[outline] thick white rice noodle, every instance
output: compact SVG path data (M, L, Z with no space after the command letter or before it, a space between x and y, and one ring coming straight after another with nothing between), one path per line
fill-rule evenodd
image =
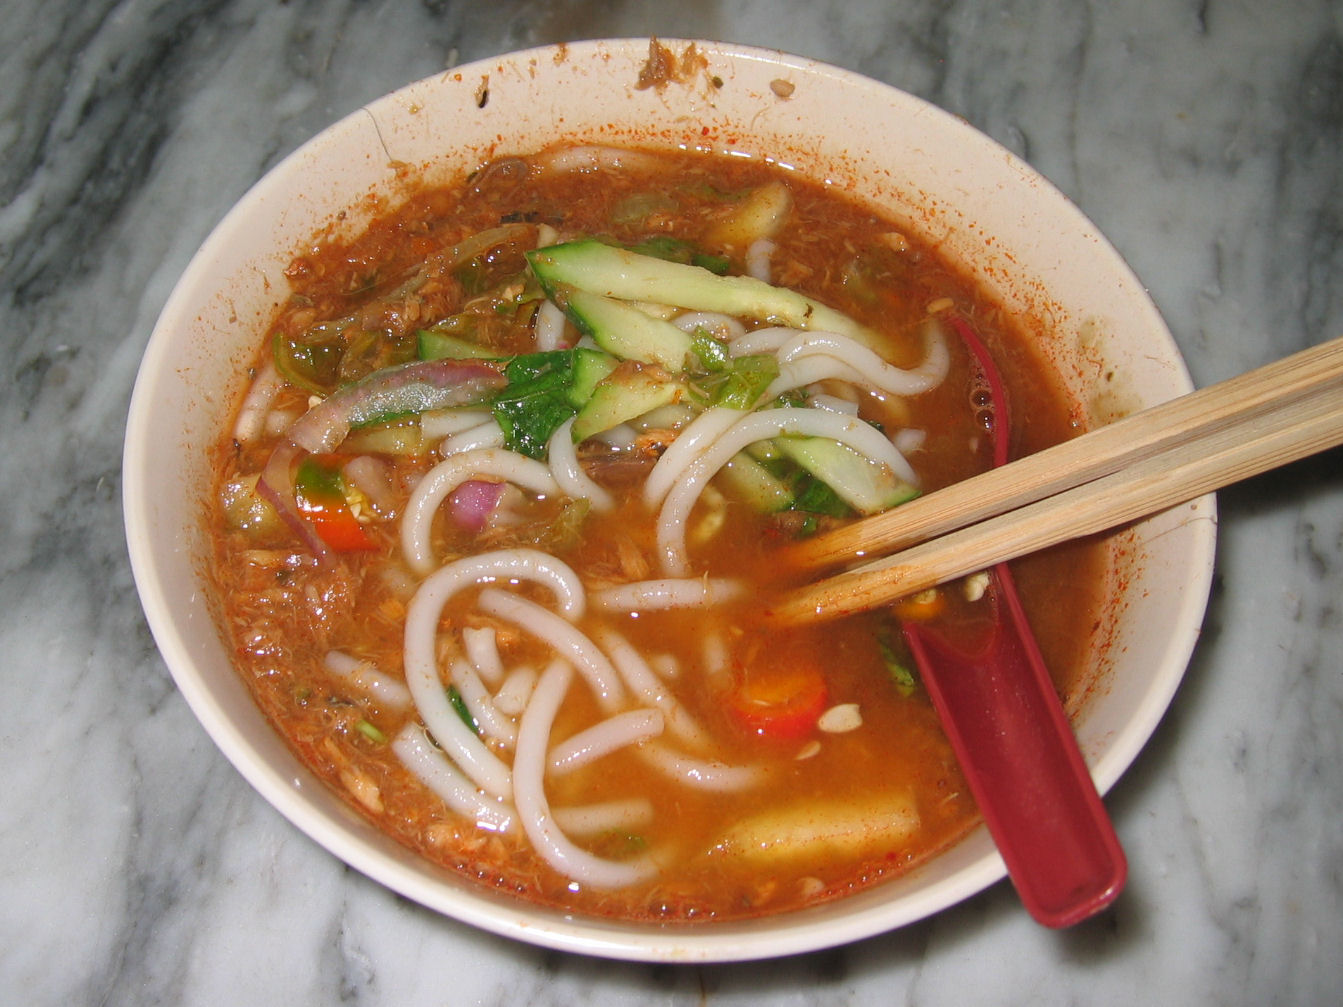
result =
M324 655L323 663L328 671L354 686L386 708L396 710L406 709L412 704L412 698L409 690L403 682L378 670L370 661L358 659L342 651L332 650Z
M426 440L437 440L481 425L493 419L491 412L478 410L437 410L423 413L420 418L421 437Z
M772 326L752 330L731 341L729 348L730 354L734 357L777 353L781 347L800 332L805 331L790 327Z
M418 713L438 744L474 783L491 795L506 800L511 794L511 775L508 768L462 721L452 707L439 674L437 659L438 625L444 604L459 590L485 580L529 579L542 584L554 593L562 609L576 618L584 609L583 589L572 569L558 559L535 550L518 549L497 551L451 562L424 580L412 598L407 610L405 634L405 676Z
M718 339L730 342L743 336L746 332L745 327L739 320L732 316L718 312L692 311L680 314L672 320L674 325L690 335L701 329Z
M843 360L823 355L803 358L781 364L778 375L766 389L763 398L773 398L795 389L799 389L825 381L835 380L847 382L860 387L868 387L861 374Z
M505 674L497 643L496 633L493 627L464 627L461 632L462 642L467 658L483 681L492 686L498 686L504 679Z
M620 888L649 879L657 873L656 864L646 855L627 861L616 861L598 857L575 845L564 833L551 815L544 785L550 734L556 713L569 687L573 672L564 661L551 663L541 676L521 723L514 765L516 777L515 802L522 827L539 855L559 873L579 883L598 888Z
M888 440L873 427L859 419L817 409L797 408L779 408L743 415L694 459L666 495L657 522L657 540L660 559L665 573L673 577L686 577L690 572L685 540L685 528L694 504L709 481L736 453L753 443L787 433L830 438L844 444L873 461L888 466L897 476L914 485L919 481L911 467Z
M662 678L670 680L676 678L680 673L680 663L674 655L666 653L658 653L650 656L647 662L650 668Z
M561 611L571 620L580 619L586 608L586 596L582 584L574 570L557 557L534 549L514 548L493 551L455 560L438 569L418 586L407 615L407 633L409 637L415 612L423 610L423 618L430 619L429 628L435 631L439 612L449 598L466 587L485 582L513 582L528 580L540 584L552 592Z
M497 709L488 691L473 667L467 661L457 660L452 663L451 678L463 703L485 737L497 741L506 748L512 748L516 742L517 728L510 719Z
M563 807L553 807L550 811L556 824L568 835L594 836L617 831L630 831L643 828L652 822L654 815L653 805L647 798L638 797L629 799Z
M614 448L623 449L632 447L638 439L638 432L631 423L621 423L614 427L596 434L591 438Z
M407 770L444 801L452 810L475 821L478 827L498 832L511 831L515 826L515 812L510 804L487 798L437 749L417 724L407 724L391 743L392 750Z
M767 238L759 238L749 245L745 254L745 260L746 272L751 276L766 283L772 282L772 259L775 249L775 243Z
M438 508L448 495L462 483L474 478L493 478L506 480L538 494L557 493L558 489L548 467L542 463L501 448L484 448L451 456L430 469L411 494L401 524L401 540L403 552L409 565L418 573L425 575L433 569L434 560L430 538L432 520Z
M571 417L558 427L550 439L547 446L549 464L553 479L563 493L572 498L588 500L593 511L608 512L614 509L615 501L609 492L589 477L579 463L572 437L572 430L575 418Z
M807 401L809 406L850 416L857 416L860 408L857 402L838 396L820 393L810 395Z
M502 447L506 439L504 432L495 419L491 417L482 423L448 436L438 446L438 454L444 458L476 450Z
M675 430L685 426L696 418L698 413L685 403L672 403L654 409L630 420L628 425L636 431L661 430Z
M662 712L656 709L636 709L613 715L555 745L549 752L548 771L553 775L564 775L623 748L643 742L662 734L665 724Z
M574 664L587 680L603 709L611 711L619 707L624 692L620 678L610 661L592 641L572 624L544 607L519 596L494 588L488 588L480 592L478 610L511 623L550 646L556 653Z
M268 432L267 417L276 396L285 382L268 357L261 364L244 399L235 423L233 438L241 444L249 443Z
M935 387L945 378L949 368L950 358L946 342L934 327L925 329L925 359L917 368L897 369L869 348L850 338L833 332L817 331L801 331L781 346L778 352L782 373L764 394L767 399L784 391L825 378L839 378L895 395L915 395ZM789 376L794 371L806 378ZM806 376L817 372L822 377Z
M680 702L674 697L641 654L624 637L612 630L606 630L601 637L601 644L631 691L645 703L660 710L665 717L668 732L694 747L702 749L710 742L710 737Z
M705 633L703 640L703 651L705 672L709 675L716 675L728 670L730 657L727 644L722 632L714 631Z
M706 410L680 432L656 463L645 481L643 495L645 501L651 508L658 505L700 453L707 449L730 427L748 413L739 410L716 407Z
M494 696L494 703L497 709L509 716L520 715L529 700L537 679L537 673L532 667L520 666L509 672Z
M600 145L573 147L542 155L533 161L539 170L561 173L580 171L593 171L601 169L631 169L649 171L665 171L665 166L656 157L637 151Z
M688 578L665 578L632 582L594 591L589 594L589 604L596 609L619 612L652 611L713 606L741 597L746 589L742 582L729 578L692 577Z
M444 682L440 679L434 653L434 635L440 606L436 606L427 631L423 625L425 618L416 613L414 601L407 623L406 669L407 682L419 716L441 749L470 779L474 785L496 798L507 801L513 795L510 769L461 719L451 704ZM412 633L412 619L416 624Z
M737 792L756 786L764 780L765 770L760 766L733 766L720 762L692 758L676 752L657 741L651 741L635 749L640 756L654 768L667 776L699 789L720 792Z
M564 344L566 317L562 309L548 299L542 301L536 316L534 326L534 337L536 350L543 352L561 349Z

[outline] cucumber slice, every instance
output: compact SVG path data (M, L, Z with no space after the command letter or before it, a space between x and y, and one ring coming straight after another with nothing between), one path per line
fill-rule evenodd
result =
M573 440L577 443L650 411L678 400L684 394L684 387L680 381L652 371L638 369L631 365L627 365L595 386L589 399L576 416L572 430Z
M655 318L634 307L617 300L587 291L561 288L554 296L577 327L590 336L604 349L622 358L658 364L670 373L677 374L684 370L691 343L691 337L669 322Z
M798 328L831 331L847 335L875 348L881 344L873 332L842 313L796 291L772 285L748 276L719 276L701 267L653 258L607 245L592 238L529 251L526 256L535 275L552 299L566 285L585 291L624 300L649 301L692 310L716 311Z
M501 359L501 355L496 351L457 336L434 330L419 330L417 334L417 356L422 360L455 359Z
M722 482L731 494L743 500L756 510L763 513L776 513L790 508L796 499L794 493L784 482L773 475L761 464L744 451L735 456L719 471L717 479Z
M572 384L568 394L571 402L575 408L580 409L590 400L598 384L609 376L619 365L619 361L608 353L587 348L578 348L573 351L575 355L572 374Z
M881 512L918 496L919 490L893 473L888 466L872 461L845 445L827 438L781 436L774 441L782 452L831 488L838 497L861 514L868 515Z
M423 438L418 417L412 416L381 424L368 426L352 431L343 443L343 450L353 453L378 453L392 455L411 456L424 454L432 445L426 445Z

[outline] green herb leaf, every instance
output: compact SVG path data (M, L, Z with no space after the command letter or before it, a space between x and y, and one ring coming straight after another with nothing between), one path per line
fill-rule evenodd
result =
M723 369L711 373L697 382L702 396L708 404L744 410L753 408L778 374L777 359L771 354L745 356L726 360Z
M356 723L356 730L372 741L379 744L385 744L388 740L385 734L373 724L367 720L362 719Z
M840 518L850 516L853 510L825 483L805 473L801 473L798 479L794 502L791 509L805 513Z
M447 691L449 701L454 710L465 725L478 735L482 732L480 726L469 710L455 685L449 685Z
M691 350L696 355L705 371L712 373L717 373L728 369L732 363L728 347L702 328L696 328L692 334Z
M574 382L574 364L576 352L570 349L516 356L506 365L504 373L509 384L493 403L493 413L505 434L506 444L510 449L536 459L543 459L546 454L546 445L554 431L577 412L569 394Z
M669 261L697 266L719 275L726 275L732 265L728 257L706 253L691 242L666 235L657 235L629 247L630 251Z
M917 677L908 664L901 660L893 645L889 627L884 627L878 632L877 643L882 660L898 692L905 697L912 695L917 689Z
M720 276L725 275L729 272L731 263L728 257L699 252L691 256L690 263L710 271Z

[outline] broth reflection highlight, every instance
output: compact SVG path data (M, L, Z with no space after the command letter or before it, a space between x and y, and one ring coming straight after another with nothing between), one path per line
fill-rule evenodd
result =
M266 334L251 385L219 452L214 579L239 666L261 707L304 761L380 827L445 868L525 898L591 914L652 921L714 920L793 910L898 874L954 842L976 823L975 810L899 635L902 618L975 626L976 577L877 612L813 628L763 631L752 603L781 584L773 550L835 522L882 510L990 466L993 405L945 313L968 319L999 356L1022 419L1015 450L1026 453L1071 434L1072 411L999 312L893 223L813 183L756 161L587 147L493 161L455 187L424 191L350 241L319 240L288 269L293 291ZM1085 670L1103 607L1107 557L1099 546L1073 546L1021 563L1018 579L1046 656L1065 694Z

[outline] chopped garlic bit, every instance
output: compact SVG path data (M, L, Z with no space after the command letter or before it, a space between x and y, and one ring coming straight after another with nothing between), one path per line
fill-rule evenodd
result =
M972 602L979 601L985 594L989 585L989 575L987 571L980 571L965 578L962 583L964 596L967 601Z
M952 298L948 297L942 297L934 300L929 303L926 309L929 315L937 314L950 309L955 306Z
M820 752L821 746L819 741L812 739L803 746L795 756L795 760L802 761L813 757Z
M862 717L857 703L847 703L834 706L823 713L817 723L819 729L828 733L844 733L855 730L862 725Z

